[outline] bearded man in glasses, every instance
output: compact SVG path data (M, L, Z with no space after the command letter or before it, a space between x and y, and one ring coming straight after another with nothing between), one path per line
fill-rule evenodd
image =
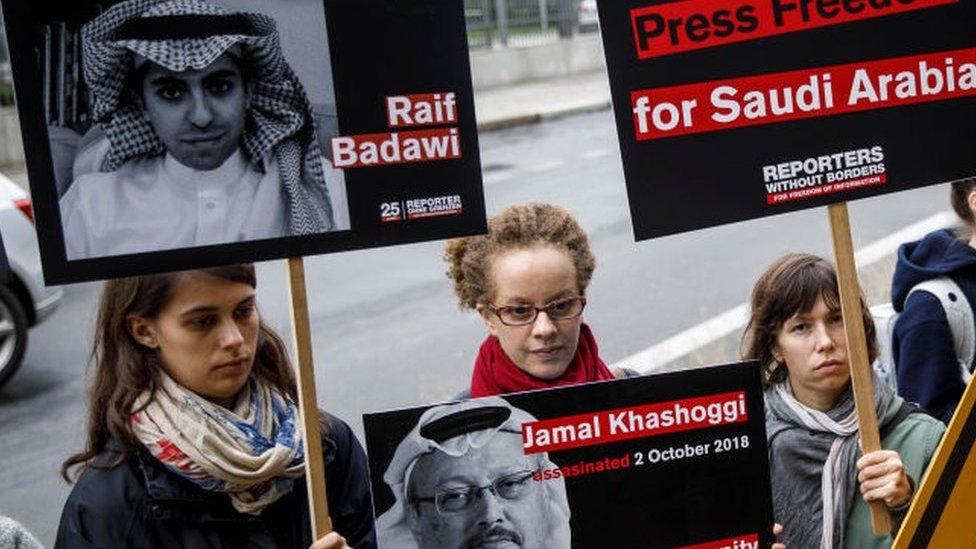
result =
M521 424L537 420L533 416L497 397L433 407L424 413L414 428L399 445L383 478L396 496L395 505L378 519L378 535L381 548L453 549L492 548L561 549L570 548L570 514L564 482L560 479L535 481L532 473L556 467L545 453L525 455L522 448Z

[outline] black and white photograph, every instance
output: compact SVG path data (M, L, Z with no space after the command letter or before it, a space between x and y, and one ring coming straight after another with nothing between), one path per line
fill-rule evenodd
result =
M771 543L772 517L763 409L757 364L753 362L483 398L363 415L380 549L457 549L486 546L537 549L583 548L764 547Z
M94 123L83 137L86 147L75 154L59 200L68 260L343 230L349 227L343 176L321 155L310 103L303 86L283 55L277 22L270 16L246 11L235 0L187 0L175 1L127 0L104 11L82 27L80 35L82 73L91 98L90 115ZM64 122L69 122L75 102L65 100ZM327 47L315 50L328 67ZM313 19L310 28L324 30L324 18L318 26ZM72 70L60 64L57 70ZM75 43L73 35L63 39Z
M377 240L412 241L472 233L484 224L469 67L466 57L459 63L434 62L408 46L385 62L416 63L417 77L405 82L394 73L357 91L382 108L386 96L407 97L444 92L457 107L457 129L437 129L451 138L451 156L443 155L437 168L380 166L357 170L336 168L329 141L358 131L353 123L340 128L342 98L337 98L334 68L346 64L347 91L364 71L385 73L370 52L354 47L338 55L330 46L330 25L368 32L379 22L403 20L402 33L418 35L422 27L390 10L371 18L368 2L351 9L344 0L91 0L31 3L17 0L3 3L7 20L37 22L9 28L11 55L25 141L36 145L26 152L48 282L63 282L376 246ZM435 39L457 59L467 48L459 7L445 6L422 10L429 17L454 22ZM410 199L455 204L451 211L390 226L389 210L406 210ZM386 127L386 120L351 105L345 117L365 117L364 126ZM439 193L404 189L420 179L440 186ZM373 186L401 186L394 196L368 197ZM339 22L330 22L330 3L337 6Z
M570 546L570 513L565 485L561 479L539 484L533 480L534 472L555 467L546 453L523 455L521 425L536 420L530 413L511 405L499 396L432 407L423 414L412 431L400 443L382 479L396 496L396 504L377 518L377 532L381 547L413 548L424 547L473 547L504 542L517 546L555 549Z

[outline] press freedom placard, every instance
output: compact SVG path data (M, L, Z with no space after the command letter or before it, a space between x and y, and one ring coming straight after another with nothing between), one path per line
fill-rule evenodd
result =
M976 0L689 0L672 2L597 0L615 113L636 239L644 239L953 180L976 175L976 5Z
M364 422L380 548L427 547L454 549L507 540L518 546L552 549L604 547L625 548L767 548L772 541L771 493L758 364L750 362L657 375L364 415Z

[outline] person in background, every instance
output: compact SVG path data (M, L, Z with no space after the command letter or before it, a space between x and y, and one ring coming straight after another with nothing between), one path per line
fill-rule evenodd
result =
M586 302L585 293L595 267L587 236L574 217L565 209L550 204L530 203L506 208L489 220L488 234L454 239L447 243L444 256L450 267L448 273L461 309L474 309L484 320L489 334L481 345L474 367L470 389L471 398L622 377L624 372L613 372L600 357L596 341L591 330L581 318Z
M867 502L882 502L892 515L896 532L945 429L943 425L893 393L887 384L872 376L883 450L860 455L857 414L854 405L845 333L840 308L835 268L821 257L805 254L789 254L773 262L758 279L751 295L751 314L743 339L742 358L757 360L762 367L774 515L783 526L786 546L792 549L815 548L888 548L892 542L890 535L873 535ZM861 309L872 362L878 354L873 319L861 298Z
M320 412L329 511L336 531L314 542L310 527L303 446L294 373L280 337L261 321L255 301L256 280L253 265L240 265L113 280L107 281L100 302L92 355L95 368L89 403L86 449L65 460L61 475L76 482L63 509L55 547L223 547L344 549L376 547L366 456L346 423Z
M973 368L972 364L961 365L945 310L937 297L929 292L912 290L918 283L946 276L958 285L969 305L970 315L975 314L972 308L976 304L976 184L976 178L952 182L950 198L952 207L965 226L958 234L947 228L927 234L922 240L903 244L898 250L898 259L892 283L892 306L901 313L896 320L892 337L892 352L896 368L899 394L907 399L918 403L937 418L948 424L961 398ZM967 335L976 339L976 333Z

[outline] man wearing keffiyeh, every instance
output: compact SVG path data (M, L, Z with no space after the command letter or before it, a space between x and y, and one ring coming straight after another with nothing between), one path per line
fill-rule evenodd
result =
M557 467L544 452L526 456L522 447L521 425L537 419L498 396L432 407L422 414L417 424L399 444L383 477L396 499L394 505L377 518L377 534L380 547L403 549L451 549L493 547L545 549L565 549L571 547L570 512L564 479L558 477L542 482L533 479L535 473Z
M68 259L73 259L318 233L348 228L337 222L346 212L334 212L330 192L344 202L343 176L320 155L310 105L303 88L282 55L275 20L262 14L234 13L201 0L128 0L107 10L82 28L84 78L91 91L91 113L110 143L98 172L77 179L60 200Z

